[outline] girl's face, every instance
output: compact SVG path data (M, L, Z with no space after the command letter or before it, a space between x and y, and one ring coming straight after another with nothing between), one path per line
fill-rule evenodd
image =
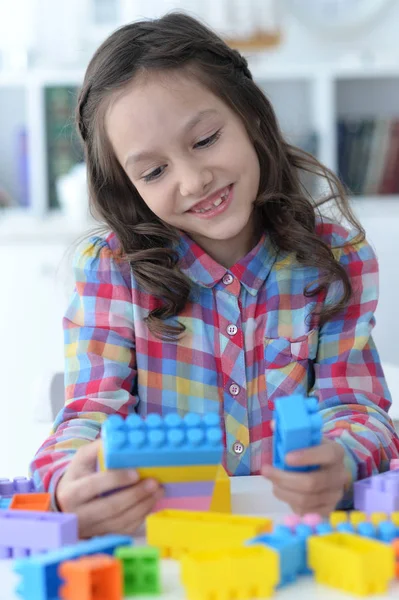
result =
M160 74L138 79L125 91L113 99L106 115L106 130L117 158L145 203L160 219L178 229L188 233L208 253L228 268L254 247L253 203L257 194L260 176L259 161L252 143L240 118L221 100L196 81L181 74Z

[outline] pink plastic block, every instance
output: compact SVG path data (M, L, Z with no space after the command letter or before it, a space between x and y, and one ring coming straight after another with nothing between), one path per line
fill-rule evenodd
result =
M160 510L171 509L183 510L204 511L209 511L211 503L212 497L187 497L183 498L163 498L157 502L153 510L155 512Z
M14 510L1 510L0 515L0 558L20 557L62 547L66 545L75 544L78 540L78 526L76 514Z
M399 468L399 459L392 459L390 462L390 470L398 470Z
M317 526L324 521L323 520L322 518L319 514L315 513L309 513L304 515L301 522L309 526L315 531Z
M296 528L302 521L301 522L301 517L295 514L290 514L286 516L285 516L283 521L284 525L288 527L294 532Z

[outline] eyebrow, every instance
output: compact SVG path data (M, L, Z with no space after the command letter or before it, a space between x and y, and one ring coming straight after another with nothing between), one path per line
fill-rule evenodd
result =
M193 128L202 120L206 117L214 114L218 114L218 111L215 109L206 109L201 111L188 120L181 130L183 134L187 132ZM154 153L150 151L143 151L133 154L129 154L125 162L125 168L132 163L137 163L152 157Z

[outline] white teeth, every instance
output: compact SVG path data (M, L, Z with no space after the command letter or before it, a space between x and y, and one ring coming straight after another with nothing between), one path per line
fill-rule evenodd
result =
M214 200L213 206L217 207L222 203L223 199L223 197L218 198L215 202Z
M228 189L224 194L215 200L209 207L205 208L197 209L193 209L192 213L193 212L198 213L205 213L209 211L214 207L217 207L227 198L229 191Z

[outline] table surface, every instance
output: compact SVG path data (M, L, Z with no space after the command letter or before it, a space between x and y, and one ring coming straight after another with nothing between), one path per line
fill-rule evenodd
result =
M232 479L232 496L233 512L238 514L261 515L273 518L275 522L281 522L284 515L291 512L288 506L280 502L272 495L270 483L260 477L237 477ZM343 600L354 597L339 591L316 584L311 576L298 578L296 583L285 587L277 592L274 597L278 600L294 599L299 600ZM161 567L162 586L163 592L158 598L165 600L182 600L186 598L184 590L180 584L179 575L179 562L171 560L163 560ZM14 591L18 581L18 576L12 572L12 560L0 560L0 600L20 600ZM387 595L372 596L372 600L381 600L389 598L399 598L399 581L392 584ZM151 596L135 596L136 600L150 600Z

